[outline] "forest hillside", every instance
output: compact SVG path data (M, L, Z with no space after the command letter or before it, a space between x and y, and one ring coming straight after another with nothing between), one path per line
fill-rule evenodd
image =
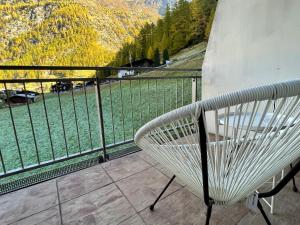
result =
M65 65L88 66L103 66L111 62L115 54L124 43L132 41L134 37L138 35L142 27L147 23L155 23L160 16L156 8L142 3L133 7L132 2L121 0L38 0L5 0L0 2L0 64L19 65ZM14 74L8 73L0 76L8 78L19 78L23 76L29 78L35 78L36 73L32 73Z
M121 66L135 60L145 58L152 59L157 67L162 64L173 55L181 50L207 40L213 19L216 4L216 0L89 0L1 0L0 5L0 64L5 65L90 66ZM86 72L48 71L44 72L24 71L0 71L0 78L12 79L21 78L45 78L87 76L91 76L95 73Z

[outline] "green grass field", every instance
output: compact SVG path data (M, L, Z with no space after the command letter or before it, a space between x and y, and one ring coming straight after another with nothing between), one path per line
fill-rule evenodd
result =
M99 129L95 89L93 87L85 90L74 91L74 105L72 99L72 92L64 93L60 95L60 99L62 108L62 116L59 105L59 99L57 94L45 94L45 102L50 129L50 135L49 133L43 101L41 97L37 102L29 105L33 124L33 131L32 129L27 105L17 106L12 107L12 111L17 134L17 140L16 142L13 127L8 107L0 109L0 150L2 154L6 171L14 170L21 167L20 154L25 167L39 163L37 161L44 162L62 157L102 146ZM101 86L101 90L104 120L106 146L108 145L132 139L136 131L144 124L148 121L164 113L192 102L192 84L191 79L178 79L156 80L151 80L112 82L111 85L105 84ZM199 60L202 56L197 56L188 60L182 60L173 63L180 68L199 68ZM199 75L201 74L172 72L167 73L159 72L150 72L142 76L172 76ZM3 168L0 164L0 173L3 173ZM20 149L20 153L18 152L17 141ZM53 145L51 146L50 137Z
M41 98L35 103L29 105L33 124L33 129L32 131L27 105L18 106L12 107L13 116L17 134L20 151L23 161L24 166L29 166L38 163L38 157L41 162L52 160L54 154L55 160L57 158L102 146L100 142L99 121L97 111L96 96L94 87L86 90L86 99L84 90L74 91L74 104L73 104L71 91L60 95L60 99L62 108L62 117L59 105L59 99L57 94L45 94L45 100L50 130L49 134L43 102ZM190 103L192 98L191 91L191 79L183 79L173 80L170 79L166 80L150 80L113 82L111 85L101 85L101 90L104 120L106 145L108 145L132 139L137 129L147 122L155 117L178 107ZM0 134L1 150L5 165L7 171L21 167L19 154L8 107L0 110ZM53 145L53 153L51 145L50 137ZM33 130L36 139L34 140ZM76 112L77 121L75 117ZM86 102L88 107L87 111ZM90 136L89 128L91 132Z

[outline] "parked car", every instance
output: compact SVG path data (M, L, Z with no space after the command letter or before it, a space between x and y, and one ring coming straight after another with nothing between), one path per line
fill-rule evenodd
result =
M23 90L16 90L16 93L19 94L30 95L34 96L38 96L41 95L37 92L31 91L25 90L27 91Z
M1 90L0 93L0 98L4 100L8 99L6 98L12 96L16 94L16 91L14 90Z
M82 89L84 86L84 84L82 83L77 83L74 88L75 89Z
M90 81L86 81L85 84L86 87L95 86L95 82L92 80Z
M65 92L73 89L73 83L70 81L62 81L58 82L55 84L51 86L51 92L56 93Z
M27 96L27 97L23 95L13 95L15 96L11 96L9 99L10 103L26 103L28 102L29 104L34 102L35 100L34 96Z
M35 102L35 101L38 97L39 94L35 92L30 91L18 90L1 90L0 93L0 97L2 100L3 101L7 103L9 99L10 104L11 103L30 103Z
M0 108L4 107L6 105L4 100L0 98Z

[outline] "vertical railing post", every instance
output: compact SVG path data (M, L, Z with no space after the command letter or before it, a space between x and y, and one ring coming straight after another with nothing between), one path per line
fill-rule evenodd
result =
M200 77L198 79L197 85L198 99L197 98L198 101L202 100L202 87L203 89L202 82L202 75L200 75Z
M10 101L10 97L11 97L7 88L7 84L5 82L4 85L6 97L6 100L8 105L11 121L13 129L15 139L17 147L19 158L21 165L22 169L24 169L24 164L19 143L19 141L16 128L13 114L11 105Z
M104 161L104 162L107 161L108 157L106 150L105 134L104 131L104 121L103 112L101 96L100 84L100 80L98 76L96 74L96 87L95 85L96 100L98 116L99 126L100 138L102 142L103 147ZM99 161L101 161L101 158L99 158Z
M192 78L192 103L196 102L197 100L197 79L196 78Z

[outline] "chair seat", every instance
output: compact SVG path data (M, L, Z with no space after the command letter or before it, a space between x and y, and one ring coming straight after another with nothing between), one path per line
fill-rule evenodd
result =
M216 204L232 204L246 198L253 193L268 180L300 156L300 80L297 80L245 90L195 103L178 109L161 116L143 126L136 134L135 141L139 147L143 149L184 182L200 196L204 194L204 173L208 177L209 197L213 199ZM203 151L207 162L204 170L202 161ZM210 137L209 133L214 133L217 138ZM204 124L200 126L201 119Z

